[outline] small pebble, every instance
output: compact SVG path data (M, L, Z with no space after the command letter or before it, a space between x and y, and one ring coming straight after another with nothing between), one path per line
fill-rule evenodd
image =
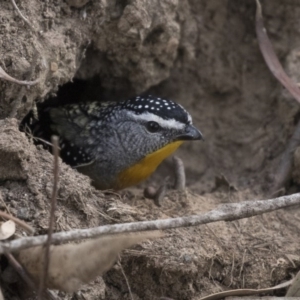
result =
M58 69L58 64L55 62L51 62L50 65L50 69L52 72L56 72Z

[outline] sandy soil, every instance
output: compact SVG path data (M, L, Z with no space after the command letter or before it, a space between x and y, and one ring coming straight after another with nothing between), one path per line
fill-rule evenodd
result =
M48 225L49 201L52 189L52 155L40 147L36 147L18 128L18 124L37 102L53 97L60 87L74 79L74 89L80 80L89 88L79 96L96 100L121 99L134 94L147 92L171 98L184 105L191 113L195 123L205 135L205 142L185 144L177 153L185 162L188 187L186 193L169 192L161 207L157 207L152 201L143 197L143 187L150 183L155 185L168 174L172 174L171 162L167 161L146 183L118 194L104 194L90 186L89 179L63 164L58 198L57 229L84 228L103 224L172 217L200 213L212 209L221 203L267 198L274 171L299 118L298 104L274 79L267 68L259 51L254 28L255 1L188 0L78 1L38 0L18 1L18 7L28 20L30 26L22 20L10 1L6 0L0 6L0 65L10 76L25 80L41 79L38 84L29 88L0 80L0 206L35 227L38 233L45 233ZM300 211L298 207L232 222L221 222L205 226L167 231L164 239L144 243L123 253L121 262L135 299L158 299L163 296L175 299L198 299L202 296L232 288L260 288L274 285L288 279L300 269L300 253L298 244ZM289 75L299 83L300 5L295 1L276 1L262 1L266 27L279 57ZM128 286L117 264L107 274L88 285L75 295L60 294L61 299L129 299ZM26 288L19 282L6 282L7 277L1 276L1 286L5 286L6 299L19 299ZM300 173L295 167L292 188L296 191ZM7 264L2 258L1 271L5 271ZM228 183L218 180L223 175ZM299 165L297 150L295 166ZM55 101L65 101L62 96Z

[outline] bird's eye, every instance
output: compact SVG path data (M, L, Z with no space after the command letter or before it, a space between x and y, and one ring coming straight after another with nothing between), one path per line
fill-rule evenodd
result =
M160 127L158 123L153 121L149 121L148 123L147 121L146 127L149 132L153 133L159 131Z

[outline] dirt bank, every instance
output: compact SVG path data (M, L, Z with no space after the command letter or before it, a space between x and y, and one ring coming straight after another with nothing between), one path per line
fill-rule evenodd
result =
M90 187L89 179L63 164L61 174L57 216L57 231L109 223L162 218L195 214L212 209L221 203L263 198L268 194L274 171L299 118L298 104L274 79L267 68L259 51L254 27L255 1L203 0L178 1L174 0L88 1L84 6L74 7L76 1L18 1L17 5L28 23L23 20L10 1L2 1L0 12L0 65L9 75L22 80L39 80L38 84L28 88L6 81L0 80L0 198L1 209L9 208L11 213L33 225L39 233L44 233L48 225L48 214L52 183L52 155L35 145L18 131L18 123L33 106L34 101L41 101L57 92L58 88L74 79L83 80L89 87L89 91L81 96L96 100L119 99L146 91L172 99L184 105L191 113L195 123L205 135L205 142L187 144L178 151L186 166L188 191L183 195L171 191L159 209L152 201L143 198L142 186L117 194L106 195ZM147 242L123 253L121 262L135 299L158 299L163 296L175 299L197 299L201 296L227 289L243 287L253 288L268 287L290 278L300 267L299 236L299 208L227 223L218 223L194 228L171 230L167 232L167 237L158 241ZM262 1L266 27L279 57L289 75L299 83L300 5L295 1L277 1ZM74 299L129 299L128 288L121 269L117 265L102 278L82 289ZM166 162L149 181L154 185L172 171L170 162ZM223 175L235 189L231 189L225 184L216 184L216 179ZM70 295L61 295L62 299L71 299Z

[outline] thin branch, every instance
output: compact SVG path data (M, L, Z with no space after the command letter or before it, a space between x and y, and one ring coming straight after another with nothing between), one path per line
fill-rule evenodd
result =
M15 2L15 0L11 0L12 3L14 7L18 13L19 15L30 28L35 31L35 29L29 21L22 13Z
M35 284L26 270L17 260L11 253L5 252L4 254L8 260L10 264L20 276L24 281L30 288L33 291L37 291L37 288ZM50 291L46 290L47 291L42 294L42 298L40 299L54 300L58 300L58 298L53 294Z
M36 290L36 287L34 283L27 272L26 271L22 266L15 258L11 253L5 253L5 255L13 268L14 268L21 277L28 285L32 290Z
M11 82L16 83L20 85L25 85L29 86L37 84L40 80L41 79L37 79L33 81L28 81L24 80L24 81L16 79L12 77L5 72L1 66L0 68L0 79L3 79Z
M300 193L267 200L245 201L238 203L234 203L222 204L212 211L199 215L194 215L182 217L148 221L127 223L111 225L107 225L85 229L77 229L64 232L54 233L52 236L52 243L59 243L97 237L102 235L107 234L153 230L161 230L175 228L195 226L221 221L231 221L239 219L251 217L257 215L300 204ZM40 236L19 238L15 240L0 243L0 254L9 251L18 251L22 249L45 244L48 235L42 235Z
M34 229L29 225L23 221L5 212L1 211L0 212L0 217L14 221L14 222L27 231L31 234L35 233L34 232Z
M57 136L52 136L51 141L53 146L54 166L54 171L53 169L54 176L54 180L51 201L51 208L50 212L49 225L47 241L45 247L45 255L43 267L43 273L40 282L38 295L38 299L42 300L42 297L44 293L45 285L47 281L48 277L48 272L50 260L50 248L52 241L52 237L54 225L55 217L55 213L57 202L58 185L59 175L59 167L58 163L59 157L58 143L59 139Z
M20 276L24 281L29 286L32 291L36 291L37 289L36 285L35 284L26 270L16 259L11 253L5 253L5 255L8 260L10 264ZM43 295L43 299L52 300L58 300L56 296L47 290Z
M127 277L123 268L122 264L121 263L121 259L119 255L119 260L118 264L120 268L122 274L126 282L126 286L127 285L130 297L131 300L134 300L131 289L128 278Z
M53 144L50 142L46 141L46 140L33 135L31 128L27 125L29 124L25 124L23 125L22 123L22 131L24 131L29 137L35 141L39 141L40 142L44 145L49 147L53 147ZM36 116L33 117L37 119L39 118ZM61 150L60 148L57 149ZM37 112L35 113L37 114Z
M265 293L269 292L288 287L293 281L293 279L288 281L269 288L255 289L241 289L229 290L216 293L200 298L199 300L208 300L227 299L243 299L245 298L241 296L251 296ZM252 300L253 299L260 299L262 298L255 297L251 297ZM246 299L249 299L250 297L246 297Z
M26 91L28 88L28 86L26 86L22 85L17 95L16 96L12 106L11 112L9 113L9 117L11 118L15 118L18 111L21 105L24 95L26 95ZM35 49L35 53L34 54L33 59L30 65L30 69L28 73L26 74L26 78L24 79L31 79L34 75L36 66L37 66L39 55L39 53L37 49Z

